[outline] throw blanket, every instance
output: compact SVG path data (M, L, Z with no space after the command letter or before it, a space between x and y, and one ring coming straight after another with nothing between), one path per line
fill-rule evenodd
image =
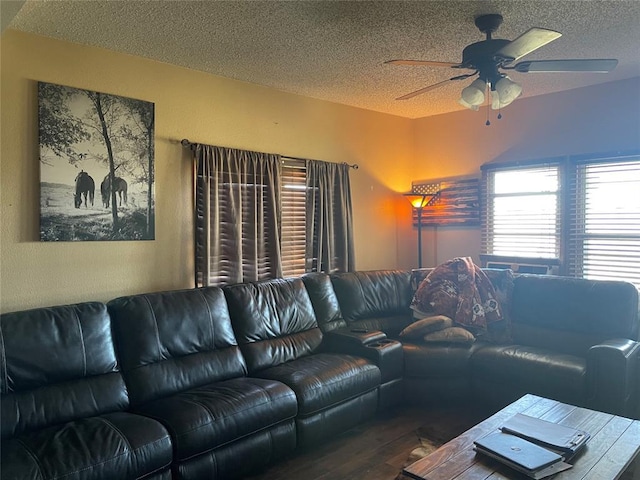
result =
M475 265L470 257L460 257L448 261L435 268L421 283L414 296L411 306L417 313L428 315L444 315L450 318L456 323L476 333L482 333L486 331L489 324L501 321L503 317L492 284L485 273Z

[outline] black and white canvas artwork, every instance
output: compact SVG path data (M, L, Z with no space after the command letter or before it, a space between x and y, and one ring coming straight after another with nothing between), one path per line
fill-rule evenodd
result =
M154 104L149 102L43 82L38 82L40 166L40 241L154 240Z

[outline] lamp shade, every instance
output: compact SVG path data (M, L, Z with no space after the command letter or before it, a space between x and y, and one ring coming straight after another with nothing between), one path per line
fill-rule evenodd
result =
M491 93L497 98L492 99L492 108L497 109L508 105L513 102L516 98L522 94L522 87L507 76L504 76L498 80L495 85L495 91Z
M422 208L426 206L428 202L428 198L432 195L411 192L403 194L410 202L414 208Z
M462 98L461 97L458 101L459 104L471 110L477 111L479 110L479 106L477 105L472 105L468 103Z
M474 80L471 84L463 89L461 93L461 100L458 102L464 106L470 105L467 108L475 109L483 103L485 98L485 94L486 82L479 78Z

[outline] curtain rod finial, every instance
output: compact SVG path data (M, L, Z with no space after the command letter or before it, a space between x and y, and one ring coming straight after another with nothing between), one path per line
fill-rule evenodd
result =
M181 143L183 147L188 147L192 144L191 143L188 139L182 139L180 143Z

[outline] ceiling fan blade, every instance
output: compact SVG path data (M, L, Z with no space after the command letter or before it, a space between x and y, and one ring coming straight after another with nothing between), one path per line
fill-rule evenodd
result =
M383 63L387 64L407 66L430 66L441 67L460 68L461 64L457 63L445 62L432 61L412 60L405 60L400 59L396 60L390 60Z
M618 59L566 59L564 60L528 61L520 62L512 68L521 73L540 72L584 72L607 73L613 70L617 65Z
M543 46L560 37L562 34L552 30L535 27L530 29L512 41L507 44L496 52L495 56L507 59L510 61L514 61L526 55Z
M400 97L396 98L396 100L406 100L427 92L433 90L442 86L451 81L462 80L472 76L478 72L473 72L475 73L461 75L453 77L429 86L423 88Z

